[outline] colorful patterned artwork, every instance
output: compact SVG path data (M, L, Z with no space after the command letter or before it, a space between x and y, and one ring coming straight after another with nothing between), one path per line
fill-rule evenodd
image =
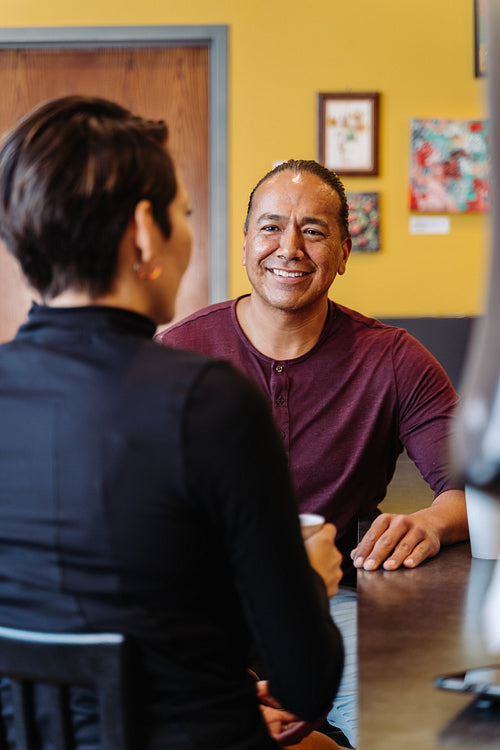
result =
M414 119L411 123L410 203L410 209L414 211L455 213L462 212L487 212L490 207L488 147L488 121L481 120Z
M380 226L379 195L375 192L348 192L346 195L349 207L349 226L353 243L352 250L357 251L371 252L380 250Z

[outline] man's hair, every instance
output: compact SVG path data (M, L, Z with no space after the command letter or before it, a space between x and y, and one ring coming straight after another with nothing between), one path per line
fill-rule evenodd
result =
M317 176L323 182L332 188L333 191L339 196L340 202L339 218L343 239L350 237L349 223L348 219L349 215L349 209L343 184L335 172L327 168L313 160L299 160L291 159L278 165L261 178L252 191L250 195L245 223L245 231L248 231L249 219L255 193L262 184L269 179L282 172L291 171L296 173L307 172Z
M0 235L10 252L17 258L28 281L47 300L73 287L97 296L109 291L116 270L119 245L138 202L143 199L151 201L154 219L167 238L171 231L167 207L176 195L177 185L173 162L166 149L167 129L166 123L149 121L136 116L116 103L96 97L68 96L43 103L23 117L5 137L0 147Z

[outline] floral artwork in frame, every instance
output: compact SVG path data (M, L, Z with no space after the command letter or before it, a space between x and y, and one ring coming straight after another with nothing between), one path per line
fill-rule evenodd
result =
M379 194L375 192L348 192L346 195L349 207L349 225L352 241L352 252L374 252L380 250L380 223Z
M362 176L378 174L378 131L379 93L322 93L318 95L319 109L319 127L318 146L320 163L340 175Z
M438 212L451 213L474 212L488 212L490 205L488 142L489 138L488 120L413 119L410 125L410 210L429 213Z

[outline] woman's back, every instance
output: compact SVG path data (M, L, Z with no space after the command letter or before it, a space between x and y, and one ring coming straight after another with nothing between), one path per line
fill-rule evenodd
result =
M247 673L251 637L244 616L266 614L271 622L279 608L256 566L280 543L275 534L283 510L283 487L288 489L284 464L275 435L268 427L266 410L253 388L225 364L212 362L199 355L169 350L151 342L151 323L146 318L117 309L92 307L76 309L35 308L14 342L0 348L0 406L3 428L0 435L0 549L5 576L0 580L0 619L3 625L41 630L119 630L132 637L136 645L135 702L144 707L141 724L167 734L175 728L177 742L187 731L186 748L218 735L220 747L236 747L254 738L255 747L269 744L259 717L252 680ZM287 638L277 616L275 633L270 635L265 651L280 651ZM267 476L265 493L258 470L271 459L276 476ZM267 551L264 510L272 531ZM256 603L256 612L244 612L246 598Z

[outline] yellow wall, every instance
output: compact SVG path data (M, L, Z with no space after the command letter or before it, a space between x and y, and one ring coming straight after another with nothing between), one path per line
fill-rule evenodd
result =
M84 3L70 3L66 0L2 0L2 26L130 25L147 24L228 24L230 32L229 73L229 182L230 296L242 293L249 288L240 262L241 230L249 190L276 159L317 157L316 93L322 91L379 91L381 95L381 166L379 178L345 178L347 190L373 190L381 193L383 250L376 254L351 256L346 275L335 281L331 297L368 314L381 316L474 314L481 311L487 249L487 218L476 215L453 215L449 236L409 236L408 228L407 188L409 119L413 117L483 118L485 81L473 77L473 0L294 0L140 0L88 0Z

